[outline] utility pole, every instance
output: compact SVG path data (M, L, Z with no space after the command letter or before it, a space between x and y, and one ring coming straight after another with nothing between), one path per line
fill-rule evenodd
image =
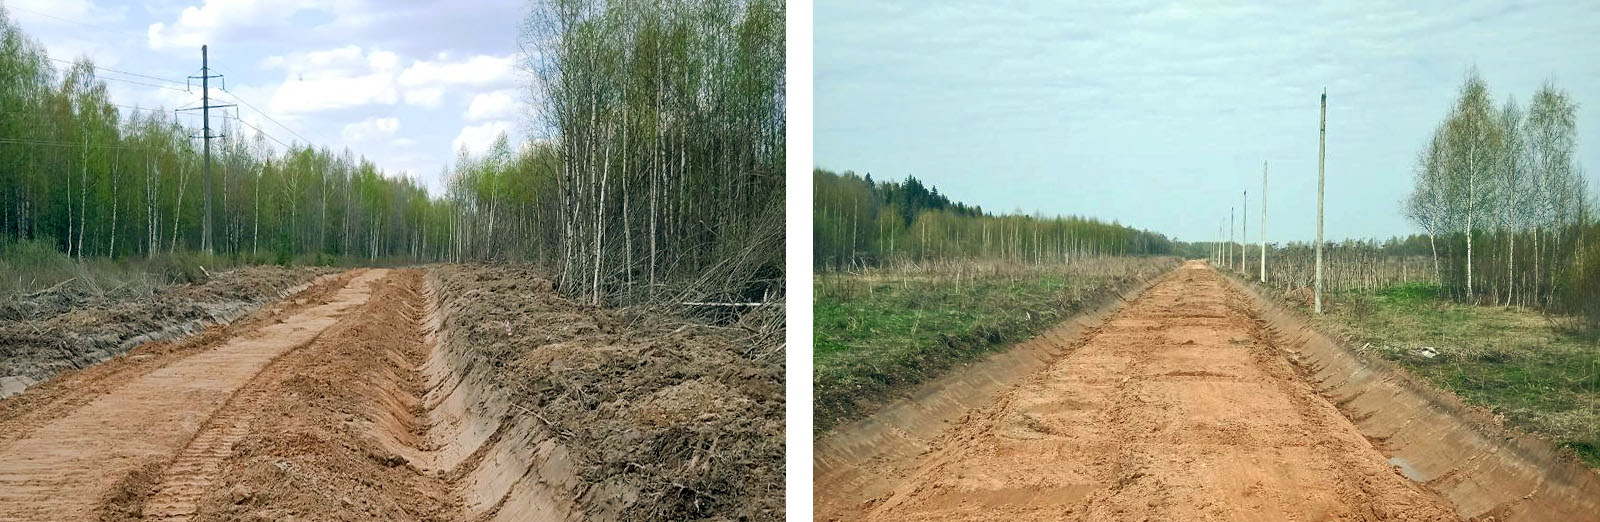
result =
M1322 314L1323 262L1323 233L1324 209L1325 155L1326 115L1327 97L1325 89L1321 96L1320 109L1319 136L1317 217L1315 259L1314 304L1315 313Z
M1240 254L1240 271L1242 275L1248 272L1248 268L1246 262L1246 256L1247 250L1246 246L1247 238L1248 208L1247 189L1242 191L1242 210L1240 216L1240 241L1241 245Z
M1219 222L1219 225L1216 238L1213 245L1213 264L1220 265L1222 261L1223 257L1222 228Z
M212 216L212 185L210 140L224 136L213 135L210 128L209 111L214 108L234 107L234 104L214 105L209 104L209 79L214 78L222 79L222 75L213 75L209 74L208 50L206 45L202 45L202 68L200 76L189 76L188 79L199 79L202 83L202 106L177 110L202 110L202 136L204 147L204 199L203 212L202 251L207 254L214 254Z
M1266 231L1267 214L1266 210L1267 202L1266 195L1268 166L1266 161L1263 161L1263 170L1261 197L1262 201L1261 208L1260 239L1260 263L1259 282L1263 283L1267 283L1266 268L1266 242L1267 238Z
M1228 268L1231 268L1234 240L1234 232L1236 231L1235 222L1235 207L1230 207L1229 236L1228 249L1225 264Z

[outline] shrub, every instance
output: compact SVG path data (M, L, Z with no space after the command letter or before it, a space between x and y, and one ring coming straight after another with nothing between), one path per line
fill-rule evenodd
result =
M1567 325L1569 329L1593 333L1600 333L1600 242L1593 242L1579 255L1568 275L1568 279L1557 296L1561 307L1560 311L1570 315L1572 324Z

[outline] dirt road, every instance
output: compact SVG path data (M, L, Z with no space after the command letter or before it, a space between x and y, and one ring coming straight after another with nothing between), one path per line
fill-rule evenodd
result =
M1272 521L1355 520L1456 520L1449 503L1399 474L1338 410L1302 381L1252 316L1251 303L1214 271L1195 261L1163 278L1083 338L1081 345L943 432L915 458L874 462L880 468L854 475L854 484L832 484L819 474L817 510L818 519L913 520L1249 520ZM840 502L825 496L853 491L883 492L861 502ZM861 483L861 476L877 477L878 484Z
M280 315L244 330L153 368L140 367L138 360L162 355L136 353L99 371L91 385L65 391L34 410L7 419L0 431L0 493L0 520L83 520L92 518L131 478L159 470L185 447L193 448L185 457L226 450L229 430L209 430L216 440L194 439L242 389L275 360L308 343L370 297L373 284L387 275L386 270L367 270L328 282L334 287L311 293L316 302L290 302L268 312Z
M147 343L100 364L67 372L0 402L0 521L71 520L416 520L437 521L774 519L782 517L782 352L758 351L745 330L580 306L560 296L536 268L442 265L422 269L356 270L321 278L309 288L231 323L179 341Z

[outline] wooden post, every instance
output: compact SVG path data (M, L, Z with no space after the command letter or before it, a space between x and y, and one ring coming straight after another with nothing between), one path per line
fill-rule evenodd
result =
M1314 304L1315 313L1322 314L1323 260L1324 185L1325 181L1325 147L1326 125L1326 89L1321 97L1319 131L1318 179L1317 216L1315 257Z
M1267 201L1266 197L1268 165L1264 160L1263 167L1261 198L1262 199L1261 208L1260 239L1260 261L1259 282L1263 283L1267 283L1266 268L1266 242L1267 238L1266 231L1266 209Z

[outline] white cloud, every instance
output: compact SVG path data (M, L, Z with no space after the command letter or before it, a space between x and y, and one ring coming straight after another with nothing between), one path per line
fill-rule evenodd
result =
M404 99L405 103L416 106L427 108L437 107L441 101L443 93L442 89L434 87L429 88L409 89L404 91Z
M269 57L260 61L261 68L284 71L286 79L271 96L270 110L291 117L301 114L374 104L391 105L402 102L424 108L438 107L447 95L468 88L504 87L513 80L513 57L477 56L455 63L442 56L436 61L417 60L402 69L400 56L388 50L366 49L356 45L349 46ZM474 100L476 120L508 117L516 104L510 91L495 92L488 98Z
M353 46L274 57L263 60L263 66L285 70L286 79L273 94L269 103L269 111L291 117L300 114L374 104L391 105L400 101L400 94L395 85L395 72L399 59L395 53L381 50L363 50L360 46Z
M257 28L286 23L295 12L305 8L316 8L321 7L315 0L205 0L202 5L185 7L180 13L177 21L169 25L163 22L152 23L147 29L148 44L151 49L184 48L198 47L226 32L238 32L242 29Z
M501 133L510 133L512 129L512 123L504 120L496 120L477 125L464 127L452 143L452 150L460 150L465 147L470 153L480 154L487 150Z
M413 87L422 86L456 85L487 86L505 85L514 80L515 55L507 55L500 57L485 55L478 55L461 62L448 62L443 55L439 61L415 61L399 75L399 81L401 85Z
M384 118L369 118L360 122L346 125L341 132L341 137L348 142L365 142L376 137L393 135L400 127L398 118L392 117Z
M509 90L498 90L477 95L472 99L464 116L465 120L474 121L497 119L502 119L514 116L517 109L517 103L515 97L515 91Z

